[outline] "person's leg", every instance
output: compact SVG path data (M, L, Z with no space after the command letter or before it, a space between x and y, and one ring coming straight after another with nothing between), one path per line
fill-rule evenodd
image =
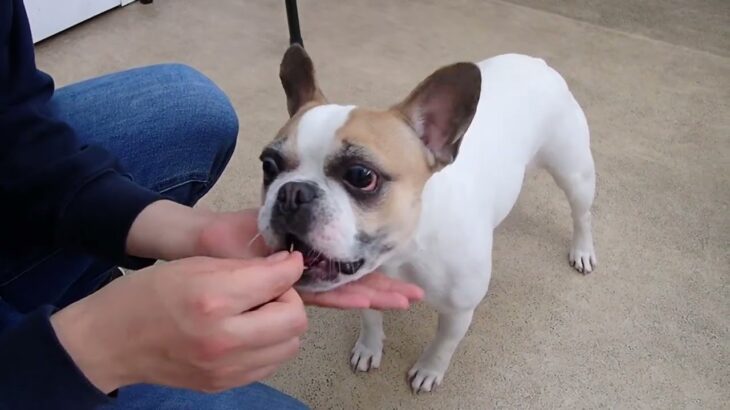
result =
M305 404L285 394L258 382L250 385L214 394L202 393L184 389L177 389L152 385L136 385L120 389L118 396L112 403L100 409L104 410L196 410L200 409L219 410L298 410L309 409Z
M133 180L180 203L192 205L210 189L222 172L234 149L238 128L237 117L227 97L210 80L191 68L180 65L159 65L115 73L58 89L50 104L53 111L73 127L82 143L99 145L114 153ZM106 278L113 267L110 263L79 252L61 249L33 249L22 255L0 253L0 297L23 313L43 304L53 304L62 307L94 291Z
M235 148L238 131L237 116L227 96L207 77L190 67L178 64L164 64L137 68L96 78L59 89L50 105L58 116L73 125L81 141L102 146L115 155L133 180L179 203L192 206L212 187L221 175ZM88 275L80 280L64 295L62 303L73 301L88 293L88 284L97 285L94 279L89 280Z
M228 99L210 80L191 68L180 65L159 65L121 72L71 85L58 90L51 103L53 110L74 128L82 142L102 146L116 155L133 180L180 203L192 206L213 186L225 167L234 149L238 130L237 117ZM93 292L104 282L112 265L85 254L59 249L38 249L23 257L0 254L0 270L5 266L15 267L4 275L0 274L0 297L22 312L42 304L54 304L61 307ZM110 409L307 409L301 402L260 383L216 394L197 393L189 390L147 385L136 385L123 388Z
M167 64L133 69L96 78L59 89L50 104L57 115L71 124L83 142L102 146L114 154L133 180L146 187L162 193L183 204L192 205L210 189L222 172L234 150L238 129L237 117L227 97L218 87L202 74L187 66L176 64Z

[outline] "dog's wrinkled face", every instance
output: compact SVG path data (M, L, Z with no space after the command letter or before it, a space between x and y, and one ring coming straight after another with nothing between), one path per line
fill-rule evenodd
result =
M261 231L269 244L275 248L288 248L292 245L304 254L307 271L299 284L300 288L311 290L324 290L355 279L375 269L400 244L406 242L417 221L421 188L430 175L421 143L402 121L390 115L337 105L320 105L309 109L282 130L282 135L266 148L260 156L263 162L265 198L260 218Z
M306 270L296 287L309 291L325 291L357 279L374 270L407 243L416 228L420 212L420 200L423 187L433 173L452 161L457 154L460 140L472 119L478 101L481 79L478 68L472 64L462 63L441 69L418 86L405 101L387 110L379 111L327 103L315 82L313 64L302 47L292 46L283 57L280 76L287 96L290 119L261 154L263 173L263 206L259 216L259 228L268 245L275 249L294 249L303 253Z

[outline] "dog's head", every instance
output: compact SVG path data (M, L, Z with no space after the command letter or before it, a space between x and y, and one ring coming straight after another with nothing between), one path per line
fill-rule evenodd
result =
M325 291L354 280L374 270L407 243L416 228L420 213L421 191L431 175L453 161L457 154L460 142L475 113L481 89L481 75L477 66L470 63L459 63L439 69L421 83L401 102L385 110L372 110L328 103L317 85L312 61L302 47L295 45L287 50L281 64L280 78L286 95L290 118L261 155L263 171L263 205L259 218L259 229L269 246L275 249L295 249L303 253L306 269L296 287L310 291Z

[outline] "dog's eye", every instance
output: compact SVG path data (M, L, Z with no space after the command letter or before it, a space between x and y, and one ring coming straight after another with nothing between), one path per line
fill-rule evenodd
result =
M275 179L280 172L280 170L276 160L271 157L263 157L262 160L262 168L264 175L264 181L268 183Z
M349 168L345 173L343 178L346 183L352 187L363 191L370 192L374 191L376 189L378 180L376 173L372 170L360 165L356 165Z

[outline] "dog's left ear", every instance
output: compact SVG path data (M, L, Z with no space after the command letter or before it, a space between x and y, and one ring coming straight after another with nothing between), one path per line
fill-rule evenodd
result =
M433 167L439 169L453 162L456 157L462 137L471 123L478 104L481 88L481 73L478 67L472 63L457 63L437 70L417 86L404 101L393 107L397 112L401 114L432 154L434 160Z
M301 107L310 102L325 103L326 99L317 85L314 67L312 60L302 46L298 44L293 44L288 48L283 57L280 67L280 79L287 97L287 106L290 116L293 116Z

